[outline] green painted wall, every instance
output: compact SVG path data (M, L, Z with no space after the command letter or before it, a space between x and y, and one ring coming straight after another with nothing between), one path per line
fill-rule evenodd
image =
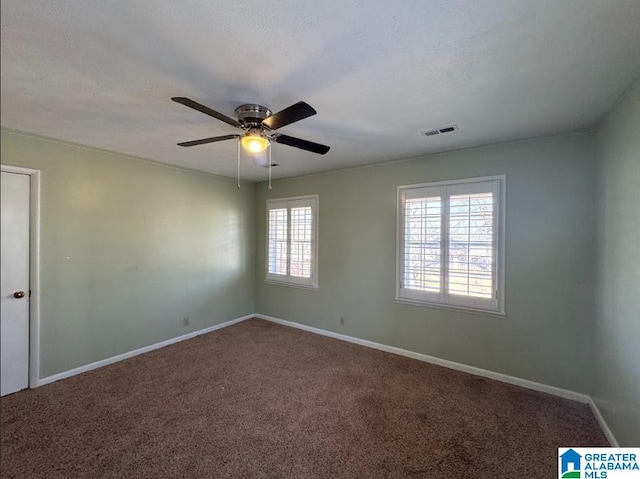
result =
M598 182L597 286L596 357L596 378L593 396L604 417L620 444L624 446L640 446L640 78L628 90L626 94L597 130Z
M244 184L238 191L233 180L2 129L1 163L42 170L41 269L41 378L258 311L305 324L563 388L592 394L621 445L637 445L640 441L640 353L640 298L640 213L640 83L639 79L594 134L584 133L488 146L405 161L274 181L274 186ZM506 318L499 318L395 303L396 186L401 185L500 174L507 174L506 263ZM312 291L264 283L265 199L310 194L320 195L319 291ZM184 316L190 317L190 327L181 325Z
M275 181L272 190L260 183L256 197L257 260L256 265L256 308L261 313L478 367L576 391L590 392L591 382L593 335L595 162L593 136L587 133L525 141L460 151L414 160ZM396 187L400 185L500 174L507 174L506 263L506 318L497 318L395 303ZM319 194L319 288L317 292L264 283L265 199L308 194ZM339 324L339 317L345 317L344 327Z
M245 184L237 191L235 181L201 173L167 167L160 164L3 130L1 141L1 163L41 170L41 378L254 312L254 225L255 185ZM186 316L190 318L190 327L184 327L181 320Z

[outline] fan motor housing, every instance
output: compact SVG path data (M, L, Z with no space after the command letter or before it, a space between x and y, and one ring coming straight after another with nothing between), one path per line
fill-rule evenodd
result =
M244 104L236 108L235 111L239 121L244 127L256 127L261 125L262 121L272 115L272 112L267 108L261 105L253 104Z

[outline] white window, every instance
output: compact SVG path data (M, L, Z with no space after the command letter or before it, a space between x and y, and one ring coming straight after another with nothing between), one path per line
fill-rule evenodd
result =
M317 231L318 195L270 200L267 201L267 240L266 263L266 281L316 289L318 285L317 276Z
M427 184L403 186L398 188L398 214L397 283L396 300L409 303L459 309L465 309L504 314L504 196L506 176L498 176Z

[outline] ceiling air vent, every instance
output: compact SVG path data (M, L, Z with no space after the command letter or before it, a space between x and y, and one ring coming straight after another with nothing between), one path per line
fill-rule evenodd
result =
M448 126L434 129L430 129L425 131L420 132L421 136L428 137L429 137L441 134L450 133L457 131L458 129L457 125L452 125Z

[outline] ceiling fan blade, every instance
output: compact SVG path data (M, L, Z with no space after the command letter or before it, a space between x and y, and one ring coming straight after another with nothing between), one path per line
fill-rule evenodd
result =
M188 98L184 97L173 97L172 100L176 102L196 110L213 117L230 125L236 127L241 127L240 123L236 120L196 102Z
M316 110L306 103L301 101L280 111L263 120L262 124L272 130L275 130L308 117L312 116L316 114Z
M210 143L227 140L241 137L238 135L223 135L225 136L220 136L207 138L203 139L184 142L176 144L179 146L188 147L195 146Z
M315 153L323 155L329 151L330 147L328 146L289 136L280 134L275 137L274 141L285 145L294 147Z

